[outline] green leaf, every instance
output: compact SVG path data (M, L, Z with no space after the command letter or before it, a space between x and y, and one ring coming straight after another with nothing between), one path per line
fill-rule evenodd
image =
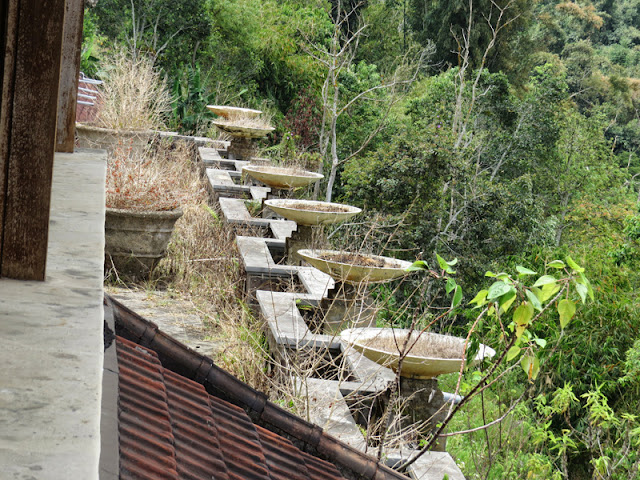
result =
M541 297L539 297L542 303L546 302L546 301L554 296L561 288L560 284L555 283L551 283L543 286L541 290Z
M584 268L579 266L570 256L567 256L566 259L568 265L575 271L579 273L582 273L586 270Z
M522 336L525 331L527 327L527 325L516 325L516 337L518 340Z
M542 348L546 347L547 343L547 342L545 339L539 338L536 337L534 340L536 344L537 344Z
M302 303L304 302L300 299L296 299L296 306L299 310L306 311L313 311L315 307L307 303Z
M449 262L445 260L440 256L436 253L437 260L441 269L450 274L455 274L455 271L450 267L457 263L457 258Z
M512 287L504 282L502 281L498 281L491 285L488 292L487 299L489 300L493 300L511 291Z
M575 285L576 290L579 295L581 299L583 304L586 302L586 297L588 293L588 289L585 285L577 283Z
M542 305L539 299L535 293L529 290L526 290L525 293L527 297L531 303L534 308L539 311L542 311ZM539 292L539 289L535 289L538 290Z
M557 280L555 277L548 275L544 275L537 280L533 286L536 287L542 286L550 284L553 284L557 282Z
M489 291L485 289L478 292L474 298L469 302L469 304L473 304L475 303L478 307L482 306L487 303L486 299L488 292Z
M446 284L445 289L447 294L448 294L455 289L457 285L454 279L452 278L448 278L446 282Z
M429 270L428 266L426 262L421 260L420 260L413 262L410 266L405 269L405 271L410 272L424 270Z
M591 300L594 301L594 293L590 282L584 274L585 273L580 273L579 279L575 279L577 283L585 285L587 287L587 291Z
M530 381L536 379L540 369L539 360L536 356L530 355L526 355L528 356L523 356L520 363L524 371L527 375Z
M545 301L543 299L543 297L544 295L541 289L536 287L533 287L530 289L538 299L541 302Z
M502 272L504 273L497 274L496 277L497 278L500 280L505 281L503 282L507 283L511 284L512 282L509 276L509 274Z
M490 271L487 271L485 274L486 277L496 277L496 274Z
M510 361L516 357L517 357L521 350L521 348L517 346L514 345L508 350L506 360Z
M517 297L515 288L511 287L511 291L505 294L499 298L500 312L502 313L506 313Z
M532 357L528 355L521 357L520 363L525 373L530 379L530 368L532 361Z
M566 267L565 263L560 260L554 260L548 264L548 267L558 269L562 269Z
M463 296L461 287L458 285L456 288L452 301L451 307L454 308L460 305Z
M534 310L532 305L528 302L524 302L517 307L513 315L513 321L518 325L528 325L533 317Z
M523 276L528 275L535 275L537 272L531 270L524 267L518 265L517 267L516 265L516 269L519 273L519 274Z
M560 318L560 325L563 330L567 324L568 324L573 317L576 311L576 306L574 302L570 300L566 299L562 299L558 304L558 310Z

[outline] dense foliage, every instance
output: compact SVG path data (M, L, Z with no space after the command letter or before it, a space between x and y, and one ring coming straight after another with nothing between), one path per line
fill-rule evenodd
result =
M504 413L511 400L525 394L510 418L487 430L450 439L449 448L469 478L640 479L638 412L640 408L640 269L640 0L536 0L402 0L334 1L266 0L100 0L86 11L82 67L87 74L106 78L97 61L119 47L151 59L166 77L173 94L173 110L165 122L184 133L207 132L211 118L204 105L214 103L261 108L270 114L277 131L263 145L285 157L308 155L335 177L329 189L335 198L365 208L364 219L375 218L378 226L361 225L371 251L411 259L458 258L456 280L464 293L455 317L438 327L464 333L475 314L468 302L494 280L484 277L486 271L512 271L517 267L546 272L552 259L572 257L589 273L594 296L575 316L569 333L544 316L530 330L540 340L541 373L534 379L515 369L468 408L469 415L451 428L469 429ZM415 289L415 279L396 289L381 287L375 294L387 304L380 321L404 322L408 317L397 313L400 304L417 308L448 303L444 290L430 289L428 297L404 301ZM501 344L504 333L489 321L476 330L484 343ZM331 238L347 241L338 230ZM464 382L474 383L472 371Z

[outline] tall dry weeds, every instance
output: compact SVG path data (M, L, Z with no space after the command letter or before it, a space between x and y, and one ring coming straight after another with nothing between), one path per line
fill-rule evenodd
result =
M185 191L177 180L174 162L165 151L139 153L121 144L108 155L106 182L106 206L110 208L138 211L163 211L172 210L180 206Z
M117 130L142 130L159 129L164 126L163 118L171 110L171 100L165 80L149 58L141 56L133 58L122 50L118 50L101 61L101 76L104 81L100 88L96 125Z
M216 119L216 122L221 124L245 127L250 128L267 129L272 128L271 121L271 115L263 114L256 116L252 115L248 115L242 112L233 112L228 114L226 118L220 118Z
M233 231L224 224L217 205L211 208L207 182L202 174L201 165L194 163L195 153L185 143L173 146L163 145L159 148L170 150L164 156L173 171L172 176L184 194L182 202L183 215L176 224L167 255L154 271L152 281L162 284L191 301L201 317L205 326L205 335L225 342L226 346L214 359L217 364L255 388L267 390L270 382L266 376L264 367L267 354L262 341L262 326L243 302L243 274Z

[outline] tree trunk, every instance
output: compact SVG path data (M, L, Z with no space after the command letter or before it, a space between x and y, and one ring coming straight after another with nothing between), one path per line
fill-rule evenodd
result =
M326 198L326 202L331 202L333 186L336 178L339 161L337 153L337 134L336 129L338 113L337 112L339 100L339 91L336 74L334 70L333 87L333 103L331 109L331 128L330 132L331 152L331 169L327 187Z

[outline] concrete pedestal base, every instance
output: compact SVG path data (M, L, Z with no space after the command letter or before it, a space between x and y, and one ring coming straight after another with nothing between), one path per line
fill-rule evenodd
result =
M298 225L296 231L292 232L291 236L286 241L287 263L290 265L301 265L303 259L297 254L298 250L312 248L315 242L315 233L313 227L304 225Z
M400 394L405 400L405 408L403 426L415 424L419 422L428 421L427 425L419 431L419 435L428 436L437 428L437 425L443 422L446 416L446 407L443 394L439 388L437 379L418 379L401 377L400 382ZM440 439L433 450L440 451L446 451L445 439Z
M250 161L257 151L257 149L252 139L245 137L233 137L230 144L228 148L228 157L237 160L241 160Z
M323 327L323 333L332 335L336 335L347 328L368 327L375 326L375 317L376 311L373 300L368 294L367 289L360 289L360 291L354 286L347 284L336 283L336 287L332 290L332 294L327 298L322 299L320 306L324 316Z

